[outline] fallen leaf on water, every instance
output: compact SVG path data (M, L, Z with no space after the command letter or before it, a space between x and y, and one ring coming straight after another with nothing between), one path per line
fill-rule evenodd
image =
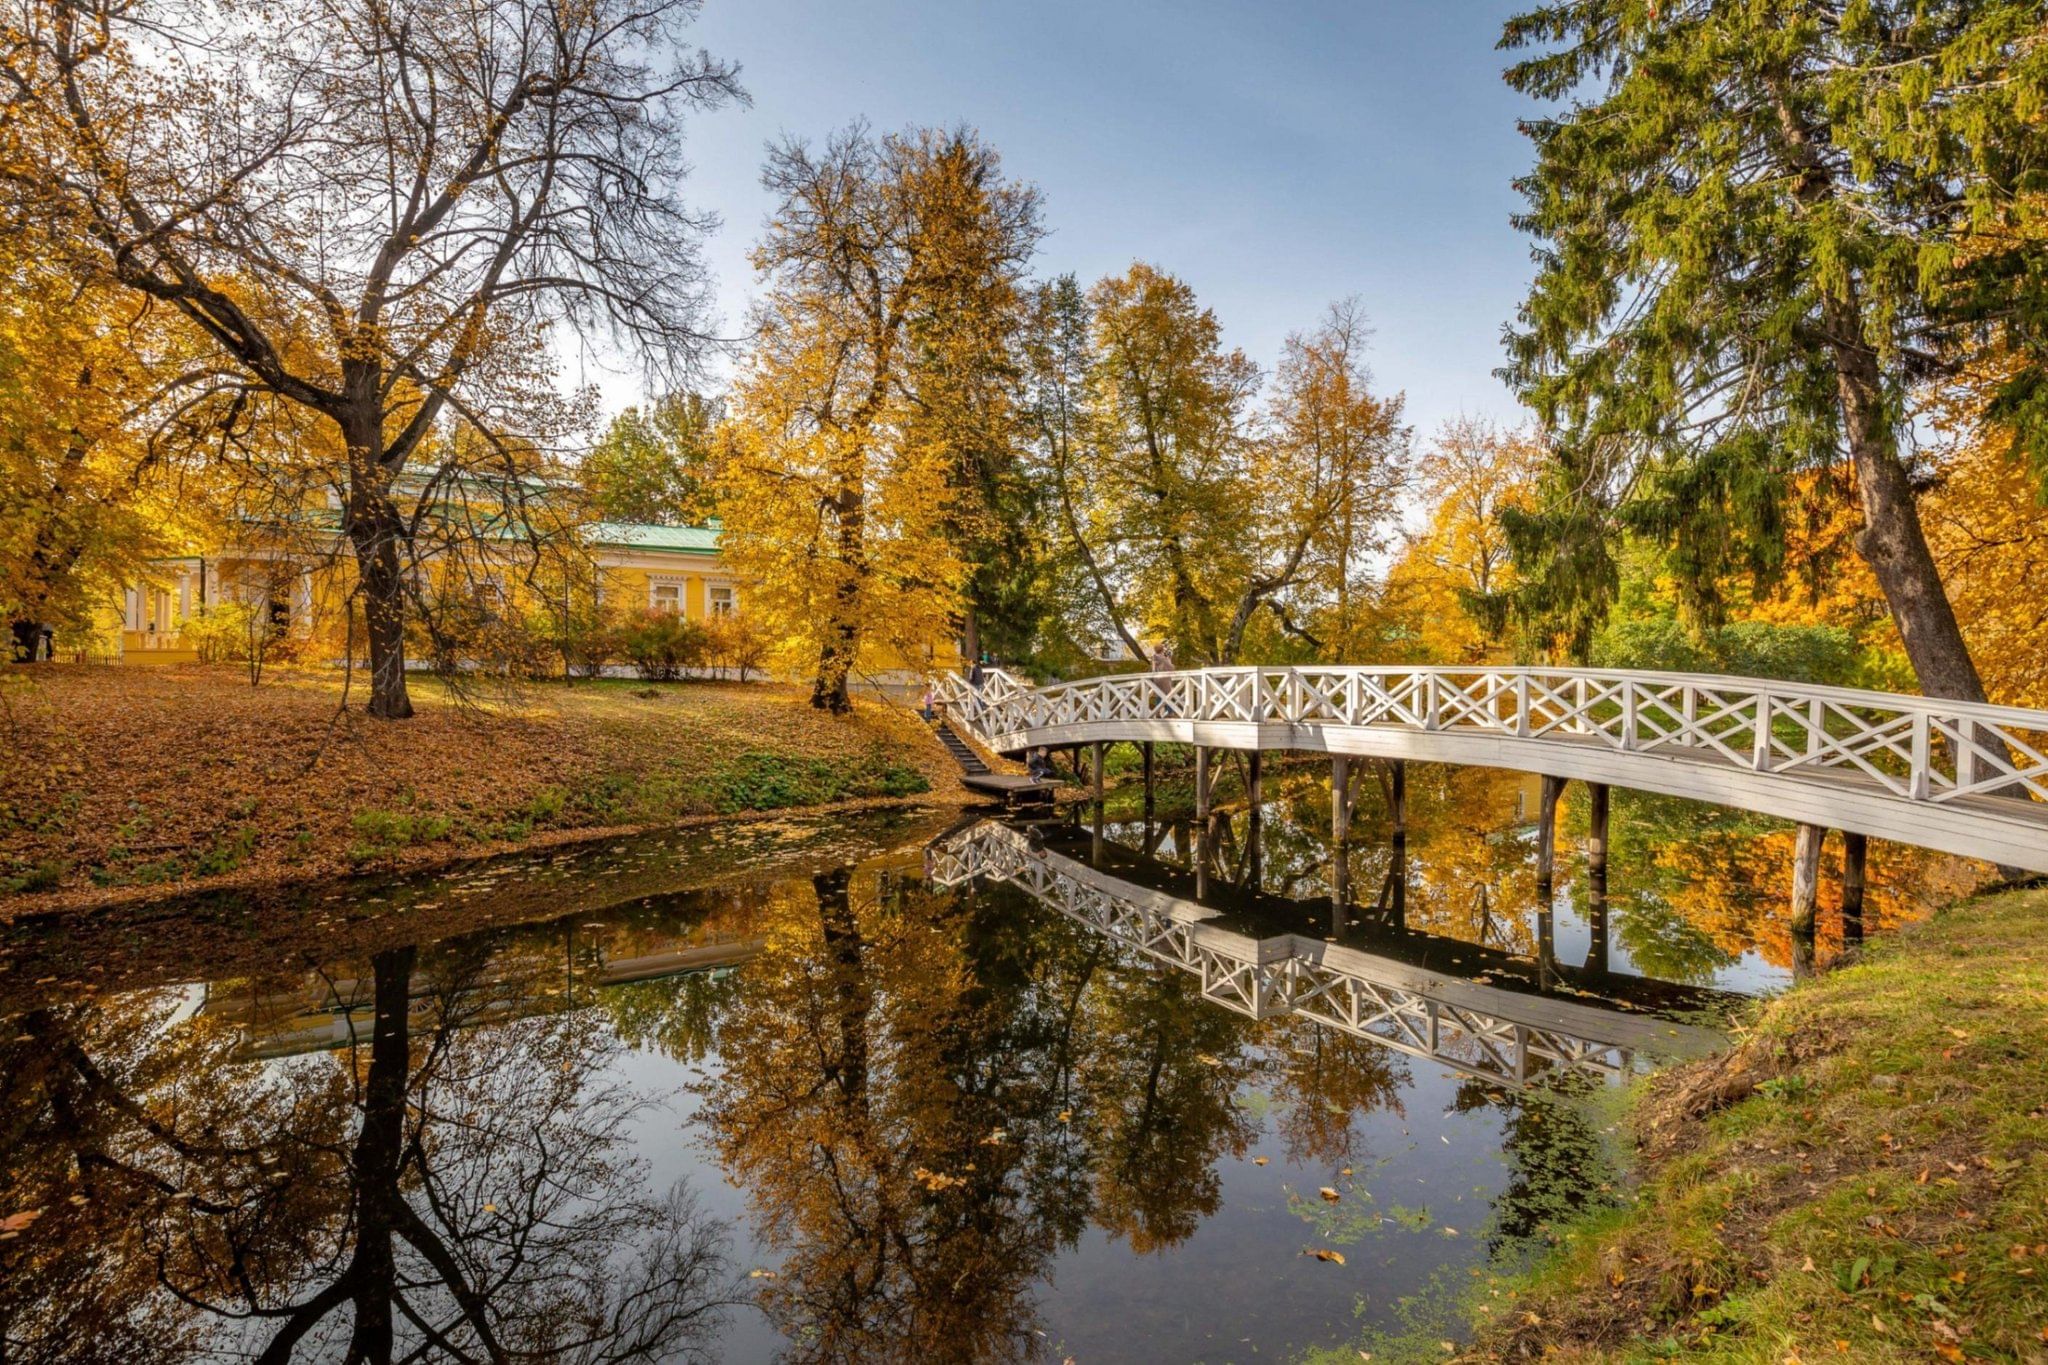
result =
M749 1271L749 1277L756 1279L767 1279L772 1280L778 1278L778 1273L772 1270L760 1268Z
M1202 1064L1214 1067L1219 1067L1223 1065L1221 1059L1212 1054L1202 1053L1196 1055L1196 1060Z
M1253 1158L1253 1164L1262 1167L1268 1164L1269 1158L1262 1156Z
M0 1240L7 1240L16 1237L34 1223L43 1214L41 1209L19 1211L0 1220Z
M1457 1228L1446 1225L1441 1230L1443 1235L1447 1237L1457 1237L1459 1234Z
M1312 1256L1321 1261L1342 1265L1346 1263L1344 1255L1340 1252L1325 1248L1313 1248L1305 1251L1301 1254Z
M1338 1191L1331 1187L1326 1186L1319 1189L1319 1194L1324 1201L1331 1203L1338 1203L1341 1197Z
M1061 1110L1056 1117L1058 1122L1065 1124L1070 1122L1072 1115L1071 1110Z

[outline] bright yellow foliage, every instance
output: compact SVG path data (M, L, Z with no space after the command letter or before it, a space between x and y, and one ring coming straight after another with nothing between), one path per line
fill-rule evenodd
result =
M715 492L730 564L750 582L750 609L780 643L782 667L815 664L813 704L844 711L849 674L922 661L934 642L953 633L970 567L960 550L961 472L980 443L1007 439L1008 405L990 378L1003 370L1020 269L1035 237L1036 192L1000 182L995 154L968 133L921 132L876 140L859 129L835 139L820 155L795 144L774 153L767 181L784 199L754 260L769 284L752 353L736 384L719 450Z

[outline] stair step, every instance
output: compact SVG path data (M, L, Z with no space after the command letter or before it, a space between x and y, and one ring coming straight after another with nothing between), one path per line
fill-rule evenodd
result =
M978 754L945 723L941 722L934 728L937 736L965 773L972 775L990 774L991 770Z

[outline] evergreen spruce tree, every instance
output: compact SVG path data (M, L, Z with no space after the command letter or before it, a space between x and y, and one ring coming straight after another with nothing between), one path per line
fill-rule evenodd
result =
M1583 651L1615 590L1614 537L1632 530L1666 546L1675 577L1711 617L1715 583L1743 571L1767 580L1782 562L1786 512L1794 490L1858 498L1862 523L1855 545L1878 581L1925 693L1978 700L1984 693L1921 528L1910 448L1914 399L1992 344L2029 356L1997 409L2039 466L2048 450L2048 270L2021 223L2048 181L2048 26L2040 0L1559 0L1509 21L1502 47L1536 50L1506 72L1517 91L1567 103L1564 113L1526 125L1537 151L1519 224L1537 238L1538 275L1509 338L1507 376L1554 434L1554 454L1538 511L1511 520L1523 580L1515 603L1542 632Z

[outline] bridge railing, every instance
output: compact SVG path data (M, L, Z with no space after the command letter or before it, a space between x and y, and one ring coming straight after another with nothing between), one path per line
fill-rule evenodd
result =
M2048 802L2048 712L1746 678L1601 669L1309 666L1220 668L1103 677L1039 688L1001 670L987 672L979 692L954 678L943 693L957 718L988 742L1098 723L1165 721L1323 726L1400 726L1429 731L1466 731L1602 745L1618 750L1704 759L1767 773L1834 772L1860 776L1903 798L1938 803L1978 798Z

